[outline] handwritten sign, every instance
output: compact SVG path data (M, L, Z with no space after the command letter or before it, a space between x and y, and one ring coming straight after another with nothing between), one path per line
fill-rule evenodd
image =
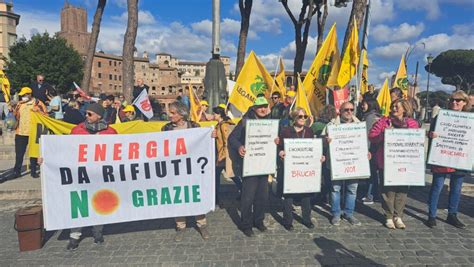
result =
M342 180L368 178L370 177L370 169L368 157L368 147L366 127L366 122L360 122L358 123L349 123L337 125L327 125L328 135L331 140L329 147L331 171L332 180Z
M434 132L439 136L433 139L432 142L428 159L429 164L471 171L473 168L474 154L473 156L474 148L473 134L474 128L474 113L464 112L459 112L448 110L440 110Z
M425 186L425 158L424 153L425 129L385 129L384 146L384 186Z
M263 175L275 173L276 169L276 147L275 140L278 136L278 130L279 120L260 120L246 120L246 134L245 145L246 153L243 162L243 177L248 176Z
M284 163L284 194L321 192L321 164L320 159L322 155L322 139L295 138L297 139L284 139L285 156Z

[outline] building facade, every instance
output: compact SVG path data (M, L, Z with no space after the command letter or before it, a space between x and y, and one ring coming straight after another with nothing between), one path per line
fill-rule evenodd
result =
M91 35L87 30L87 13L86 9L79 7L73 6L66 1L61 11L61 29L58 33L59 36L67 40L68 43L74 47L74 49L78 51L80 55L85 56L87 52Z
M4 70L5 64L5 59L9 59L9 48L14 45L17 39L16 28L19 23L20 15L13 13L13 5L12 1L8 1L0 0L0 68Z

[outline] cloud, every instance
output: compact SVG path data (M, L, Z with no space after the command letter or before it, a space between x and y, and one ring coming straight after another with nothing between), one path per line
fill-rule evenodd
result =
M405 42L399 42L397 43L392 43L388 45L384 46L376 47L373 51L375 55L380 57L382 58L391 59L398 58L403 54L407 51L406 50L410 45L409 43Z
M58 15L50 12L37 11L33 12L16 10L21 15L20 22L17 28L17 34L19 38L23 36L28 39L33 35L37 33L42 33L47 32L52 35L56 32L60 30L60 23Z
M228 18L224 18L226 19L223 19L220 25L221 33L221 35L234 35L239 34L240 30L240 21ZM207 36L211 36L212 34L212 21L208 19L193 23L190 25L194 32L206 35ZM249 36L250 34L251 30L250 32L249 30Z
M138 19L139 25L148 25L156 23L156 21L154 17L151 13L150 11L139 10L138 13ZM119 16L111 16L111 19L121 23L127 23L128 17L128 12L124 12Z
M392 20L395 16L395 13L393 0L375 0L371 1L371 22L375 22L375 23L379 22Z
M438 19L441 14L440 8L439 5L438 0L397 0L399 1L395 1L399 9L406 10L425 11L426 13L426 18L432 20Z
M474 22L470 22L472 23L461 24L457 24L452 26L452 31L453 29L454 34L461 35L470 35L474 34Z
M378 76L379 81L385 81L386 78L388 78L390 83L391 76L392 77L396 73L395 71L392 71L388 72L381 72Z
M457 34L449 35L443 33L433 35L420 39L417 43L425 43L425 53L431 53L435 55L441 52L452 49L474 49L474 34L468 35L461 35Z
M407 23L403 23L398 26L393 28L382 24L375 26L371 32L370 36L379 42L398 42L412 39L418 37L423 31L425 27L423 23L419 23L415 25L411 25Z

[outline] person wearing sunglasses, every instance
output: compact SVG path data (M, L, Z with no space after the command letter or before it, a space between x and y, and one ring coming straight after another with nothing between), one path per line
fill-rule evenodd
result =
M30 86L32 90L32 96L37 99L43 102L43 104L48 104L48 99L47 94L49 89L52 88L46 81L45 83L45 79L44 75L40 74L36 76L36 81L32 82Z
M341 192L342 187L345 183L345 191L344 198L345 196L344 207L342 217L352 225L361 225L361 222L353 216L357 194L358 180L352 179L353 180L335 181L331 181L331 196L330 200L332 217L331 220L331 224L336 226L340 225L341 217ZM348 123L360 122L355 115L355 108L353 103L349 102L344 102L339 109L339 115L327 125L338 125ZM331 141L331 137L327 135L327 126L322 133L326 140L325 145L326 147ZM324 155L329 159L329 154ZM370 153L367 154L370 160ZM330 164L328 160L326 164ZM324 150L328 152L328 149Z
M465 228L465 224L460 221L457 217L457 213L461 195L461 191L464 177L468 176L469 172L441 166L432 165L431 169L433 176L428 202L428 219L426 223L427 227L434 228L436 225L436 218L439 199L440 194L444 186L444 182L447 177L450 177L448 208L448 214L446 222L458 228ZM449 103L449 109L454 111L463 112L470 112L471 108L471 105L469 101L469 97L464 91L456 91L451 95ZM432 121L428 135L430 139L430 147L431 145L431 139L439 137L434 130L437 121L437 117Z
M282 111L284 107L282 102L281 101L281 93L277 91L276 91L271 94L272 108L271 106L270 118L275 119L280 119Z
M390 229L405 229L406 227L402 220L404 208L406 203L409 186L383 186L384 162L384 131L388 128L420 128L418 122L413 117L413 112L412 105L406 100L401 98L396 100L391 103L391 109L389 117L382 117L376 122L370 130L368 135L371 145L375 146L375 156L382 187L382 206L386 219L385 226Z
M311 198L313 194L309 193L301 194L283 194L284 172L284 160L285 156L284 145L284 139L289 138L314 138L314 134L310 127L305 126L306 122L309 118L304 109L300 108L297 108L289 114L293 122L293 126L284 127L280 132L279 138L277 140L278 145L277 149L279 157L278 163L277 186L277 193L279 197L284 197L283 204L283 226L287 231L291 231L294 229L293 222L293 202L295 198L301 201L302 217L302 224L311 229L315 227L311 220ZM320 162L324 162L325 158L323 155Z
M102 135L113 134L117 134L116 130L108 126L108 124L104 120L105 110L100 104L96 103L92 103L87 106L86 111L86 116L85 121L74 127L71 131L71 135L91 135L95 134ZM71 229L70 234L69 242L67 246L67 250L76 250L78 247L82 233L82 227ZM102 244L104 240L102 232L103 232L103 225L96 225L92 227L92 230L95 244Z

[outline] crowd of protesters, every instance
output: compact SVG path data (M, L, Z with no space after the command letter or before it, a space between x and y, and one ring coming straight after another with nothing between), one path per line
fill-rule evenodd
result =
M262 95L257 96L253 104L236 125L230 118L224 103L210 109L207 101L203 100L199 102L198 118L202 121L216 121L217 123L212 135L216 143L216 203L220 204L219 194L221 174L232 161L232 178L239 192L241 219L238 227L247 237L254 236L253 227L264 233L267 229L264 221L270 190L268 175L242 176L243 160L245 153L246 120L279 119L279 135L275 142L278 158L268 158L277 161L276 179L277 189L274 193L283 203L283 227L288 231L294 230L293 205L300 202L302 209L302 224L311 230L315 225L311 218L312 206L317 202L329 203L331 216L330 223L336 226L345 221L356 226L362 224L354 215L357 199L367 206L380 201L385 217L384 225L390 229L404 229L408 226L403 221L404 210L410 188L406 186L384 186L383 180L384 158L384 130L390 128L421 128L421 123L416 114L419 105L412 99L404 97L402 90L395 88L391 89L392 102L389 117L380 116L380 108L376 99L377 93L371 85L368 92L363 95L359 107L348 101L343 103L337 109L332 105L326 105L319 112L319 116L314 117L306 113L304 109L293 107L296 94L293 88L289 88L284 96L279 92L273 92L270 97L271 103ZM20 176L22 163L28 142L30 114L31 110L77 125L70 134L117 134L109 125L118 121L122 122L143 119L143 115L131 105L126 103L123 96L100 95L97 103L86 99L76 91L72 91L66 98L61 99L56 90L44 82L44 76L38 75L37 80L29 87L24 87L16 94L22 99L11 109L16 119L15 150L17 154L14 170L14 177ZM356 179L341 181L332 181L328 147L331 141L326 126L361 122L366 122L369 147L367 154L370 164L370 178L362 180ZM283 141L287 138L321 138L323 142L323 155L320 159L322 166L322 187L320 193L290 194L283 194L283 170L285 155ZM433 180L427 204L429 213L426 223L429 227L436 227L436 214L440 193L446 178L450 177L450 187L447 223L459 228L466 227L457 217L463 180L470 172L437 166L430 166L433 174ZM198 123L190 120L189 99L184 95L180 95L175 103L171 103L166 117L170 122L163 126L162 131L172 131L200 127ZM448 109L463 112L472 112L473 97L461 91L456 91L450 97ZM208 239L210 235L205 214L195 217L197 228L203 239ZM186 226L186 217L175 218L176 228L175 242L182 241ZM67 249L73 250L78 247L82 229L72 229ZM94 242L98 244L104 242L102 231L103 226L93 226ZM141 91L149 89L140 78L132 94L137 98ZM30 158L32 177L37 178L37 159ZM427 136L431 140L438 136L434 130L436 115Z

